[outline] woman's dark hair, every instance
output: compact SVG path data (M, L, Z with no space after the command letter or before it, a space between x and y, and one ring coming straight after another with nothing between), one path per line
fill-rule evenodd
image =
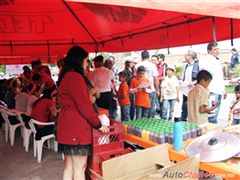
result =
M84 70L82 66L83 62L84 59L88 57L88 52L79 46L73 46L68 52L66 58L64 60L63 68L59 76L59 78L57 84L59 86L61 82L61 81L66 73L70 71L75 71L80 74L84 77Z

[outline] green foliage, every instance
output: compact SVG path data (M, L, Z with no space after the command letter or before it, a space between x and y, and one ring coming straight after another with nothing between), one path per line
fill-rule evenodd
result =
M184 66L177 66L175 69L175 74L178 79L181 79L182 77L182 75L184 71Z
M4 65L0 65L0 72L6 74L6 66Z
M236 77L240 77L240 65L239 64L237 65L233 68L232 74L234 78Z
M227 93L234 93L235 86L231 85L227 86L226 85Z

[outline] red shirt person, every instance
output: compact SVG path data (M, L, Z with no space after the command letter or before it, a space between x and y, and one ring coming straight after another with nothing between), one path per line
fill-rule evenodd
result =
M87 162L87 157L91 155L92 133L92 127L98 129L103 132L107 132L110 130L105 126L101 124L97 114L94 110L92 103L89 96L89 90L86 81L86 77L84 76L84 72L87 67L88 52L78 46L74 46L69 50L61 72L59 76L58 85L58 101L60 109L57 126L57 137L59 145L59 151L64 153L66 157L65 167L63 175L63 179L85 179L85 170Z
M55 91L50 94L48 93L44 94L41 98L37 100L33 103L33 107L31 113L31 117L36 120L40 122L46 123L47 122L51 122L53 121L55 116L56 116L57 111L56 110L56 91ZM36 140L40 140L42 136L45 136L53 133L54 125L48 125L46 126L38 125L37 129Z

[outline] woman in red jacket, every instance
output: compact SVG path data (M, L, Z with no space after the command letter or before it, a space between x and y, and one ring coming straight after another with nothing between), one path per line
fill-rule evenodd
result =
M90 100L88 87L86 83L87 81L86 77L84 76L84 72L87 67L88 52L78 46L73 46L68 52L61 72L59 76L58 85L58 102L60 107L60 111L58 119L57 128L57 138L59 145L59 151L64 153L66 157L65 170L64 168L63 179L65 180L72 179L76 180L85 179L85 171L87 163L87 158L91 153L92 136L92 132L91 127L98 129L104 133L109 132L109 129L103 125L102 126L97 114L94 110L92 103Z

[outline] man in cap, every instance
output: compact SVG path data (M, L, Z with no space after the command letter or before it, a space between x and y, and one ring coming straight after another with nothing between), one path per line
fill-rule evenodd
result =
M150 55L148 51L145 50L141 52L142 61L137 64L136 64L135 68L138 69L138 67L142 66L145 68L146 72L145 71L146 77L151 83L150 97L151 107L148 114L148 118L150 118L154 117L155 111L156 95L156 93L159 94L159 82L158 78L159 72L158 74L157 68L155 64L151 62L150 57Z

